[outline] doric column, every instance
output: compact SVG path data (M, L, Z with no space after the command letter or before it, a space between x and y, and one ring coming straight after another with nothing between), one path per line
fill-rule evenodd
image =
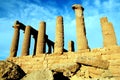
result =
M25 56L29 55L30 42L31 36L31 27L30 26L26 26L25 30L23 43L22 47L22 51L21 56Z
M73 41L69 41L68 44L68 50L69 52L73 52L74 50L74 42Z
M77 46L78 52L82 50L88 49L89 47L88 46L88 42L86 38L86 34L84 20L83 11L84 9L81 5L77 4L76 4L72 6L72 8L75 12L76 18L76 24L77 38Z
M45 40L46 28L46 24L43 20L41 23L40 21L40 25L37 38L37 44L36 51L36 55L43 53L45 53Z
M56 33L55 40L54 49L54 53L62 54L63 53L64 43L64 32L63 21L63 17L62 16L58 16L56 22Z
M104 47L112 46L117 45L117 42L114 30L113 26L111 22L108 22L107 17L104 17L100 19L102 29L103 39L103 43Z
M16 23L18 23L18 21L16 21L13 27L14 29L14 33L11 46L10 51L10 57L16 57L18 48L19 41L20 29L20 25Z

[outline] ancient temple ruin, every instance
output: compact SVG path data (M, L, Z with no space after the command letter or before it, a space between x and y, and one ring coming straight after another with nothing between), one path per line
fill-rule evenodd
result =
M102 17L100 20L103 37L103 48L91 49L89 48L88 41L86 35L87 34L86 32L83 13L84 9L81 5L77 4L76 4L72 6L73 11L74 9L76 20L76 35L77 47L77 51L74 50L75 46L73 41L69 41L68 44L68 49L65 49L63 45L67 43L64 43L64 24L63 26L64 19L62 16L58 16L56 19L56 24L55 41L53 42L52 40L48 39L49 34L46 34L46 22L42 21L40 23L38 31L37 29L36 31L33 27L24 25L24 24L18 21L17 20L13 26L14 30L14 33L10 51L10 57L7 59L11 61L12 61L21 66L23 70L27 73L29 73L35 70L39 70L41 68L47 68L54 71L58 72L62 72L65 76L72 76L70 77L77 75L81 76L85 76L87 78L93 78L102 76L103 77L113 76L114 77L120 77L120 71L117 69L120 68L120 48L117 44L117 42L113 26L111 22L108 22L107 17ZM20 57L17 57L18 46L20 34L20 30L23 30L24 32L24 38L22 46L21 55ZM34 46L34 52L32 56L29 56L29 52L31 36L32 34L35 41ZM48 51L46 51L46 45L48 45ZM52 53L50 54L45 54L47 53ZM53 53L52 51L53 49Z
M26 26L18 21L16 21L13 27L14 28L14 32L13 39L10 52L10 57L16 57L18 48L19 44L18 46L19 41L20 29L24 31L24 38L21 52L22 50L21 56L25 56L29 55L29 51L30 45L31 35L33 35L33 37L35 40L34 52L33 55L43 54L46 53L46 49L45 46L47 42L48 48L48 53L52 53L51 52L53 48L53 54L55 53L62 54L64 52L74 51L73 48L74 50L73 40L70 44L69 42L69 46L68 50L64 49L64 31L63 18L62 16L58 16L56 20L56 25L55 42L52 42L52 41L48 39L48 35L46 33L46 22L42 21L41 20L40 25L38 31L34 29L34 28L30 26ZM88 44L88 42L86 36L86 32L84 20L84 16L83 13L84 9L81 5L76 4L72 6L72 8L75 12L76 20L76 27L77 49L78 49L77 52L85 52L90 50ZM114 29L112 23L108 22L107 17L104 17L100 19L102 29L103 37L103 43L104 47L117 45L117 43L115 34Z

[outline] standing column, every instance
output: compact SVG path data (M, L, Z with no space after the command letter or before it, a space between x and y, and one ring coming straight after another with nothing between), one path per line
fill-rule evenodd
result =
M29 55L30 42L31 34L31 27L30 26L26 26L25 31L23 43L22 47L22 51L21 56L25 56Z
M14 35L12 41L10 52L10 57L16 57L18 48L19 41L20 29L20 25L16 23L19 21L16 21L14 27L13 25L14 31Z
M77 46L78 52L82 50L88 49L89 47L88 46L88 42L86 38L86 34L84 20L83 11L84 9L81 5L77 4L76 4L72 6L72 8L75 12L76 16L76 24L77 38Z
M73 52L74 50L74 42L73 41L69 41L68 46L68 50L69 52Z
M40 21L40 25L37 38L37 44L36 51L36 55L43 53L45 53L45 40L46 28L46 24L43 20L41 23Z
M104 47L112 46L117 45L117 42L114 30L112 23L108 22L107 17L104 17L100 19L102 29L103 39L103 43Z
M64 43L64 34L63 21L63 17L62 16L58 16L56 22L56 33L55 40L54 49L54 53L62 54L63 53Z

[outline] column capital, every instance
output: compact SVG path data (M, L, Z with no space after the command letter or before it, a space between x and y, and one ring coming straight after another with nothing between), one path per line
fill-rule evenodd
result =
M83 15L84 8L80 5L78 4L74 4L72 7L73 11L74 10L77 17L82 17Z
M14 23L13 28L18 29L20 28L20 25L18 20L17 19Z
M79 9L83 11L84 11L84 9L81 5L77 4L73 4L75 5L72 5L72 9L75 10L75 9Z

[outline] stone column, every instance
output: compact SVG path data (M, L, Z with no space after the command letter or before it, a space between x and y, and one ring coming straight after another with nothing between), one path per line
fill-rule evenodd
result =
M103 43L104 47L112 46L117 45L117 42L114 30L113 26L111 22L108 22L107 17L104 17L100 19L102 29L103 39Z
M56 22L56 33L55 40L54 49L54 53L62 54L63 53L64 45L64 32L63 21L63 17L62 16L58 16Z
M74 42L73 41L69 41L68 46L68 50L69 52L73 52L74 50Z
M14 35L12 41L10 52L10 57L16 57L18 48L19 41L20 29L20 25L16 23L19 21L16 21L13 27L14 29Z
M26 26L25 31L23 43L22 47L22 51L21 56L25 56L29 55L30 42L31 36L31 27L30 26Z
M46 28L46 24L43 20L41 23L40 21L40 25L37 38L37 44L36 51L36 55L38 55L42 53L45 53L45 40Z
M83 11L84 9L81 5L77 4L76 4L72 6L72 8L75 12L76 18L76 24L77 38L77 46L78 52L82 52L80 51L83 50L90 48L88 46L88 42L86 38L86 33L84 21Z

